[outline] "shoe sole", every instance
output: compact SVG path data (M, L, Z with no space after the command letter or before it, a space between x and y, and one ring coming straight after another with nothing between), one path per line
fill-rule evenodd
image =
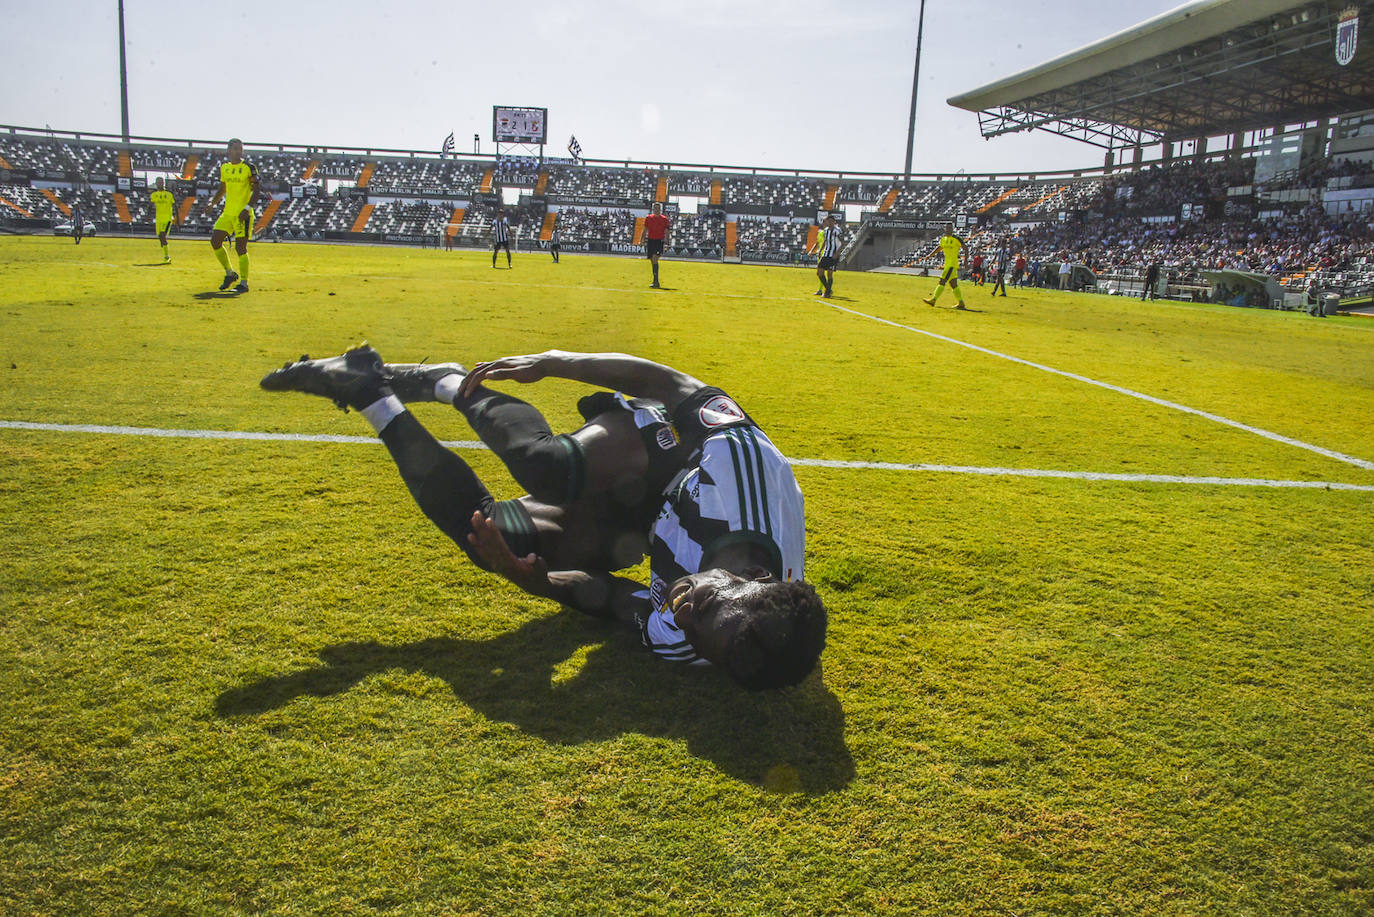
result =
M345 411L349 408L348 399L370 383L385 383L385 369L379 354L374 349L364 346L345 352L342 356L313 360L307 355L265 375L260 381L260 388L269 391L295 391L327 398ZM338 368L325 368L324 364L342 360ZM368 362L357 366L351 359L355 353L357 363Z

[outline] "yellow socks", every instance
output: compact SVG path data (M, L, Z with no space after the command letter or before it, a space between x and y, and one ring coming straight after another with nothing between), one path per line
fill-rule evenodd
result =
M240 280L246 283L249 275L249 257L247 253L238 256L238 261Z
M227 252L221 247L213 250L216 257L219 261L227 274L231 272L230 264Z

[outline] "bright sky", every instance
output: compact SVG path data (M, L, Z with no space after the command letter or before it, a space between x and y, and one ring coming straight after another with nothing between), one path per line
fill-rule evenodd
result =
M403 0L386 3L245 0L217 3L126 0L130 120L134 135L221 140L236 135L250 142L437 150L446 134L454 130L459 151L472 152L474 132L490 153L492 104L549 108L550 155L565 156L569 134L577 135L586 157L787 168L901 172L904 166L919 1L911 0L698 0L694 3L526 0L519 3ZM1101 166L1103 153L1095 147L1041 133L983 140L974 114L949 107L947 98L1031 67L1176 7L1182 0L957 0L928 0L914 163L914 172L1000 171ZM0 58L0 124L119 133L117 0L50 0L6 5L7 50Z

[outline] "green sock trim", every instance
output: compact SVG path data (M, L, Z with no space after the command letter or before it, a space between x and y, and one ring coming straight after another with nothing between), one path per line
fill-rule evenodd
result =
M532 553L536 554L540 553L540 547L535 526L525 506L518 499L494 503L490 517L495 523L513 554L522 558Z

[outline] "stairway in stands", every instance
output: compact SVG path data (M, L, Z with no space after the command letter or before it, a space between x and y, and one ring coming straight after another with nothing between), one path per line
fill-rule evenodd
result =
M71 218L71 208L59 198L49 189L40 189L41 193L49 200L67 217Z
M551 212L545 214L540 233L539 239L542 241L547 241L551 238L554 227L557 221L557 213Z
M452 240L459 233L466 214L465 208L455 208L445 229L446 240Z
M370 202L363 205L351 228L351 232L364 232L368 221L369 220L376 205Z
M261 216L255 223L255 234L259 234L265 230L276 215L283 203L282 200L273 198L268 203Z

